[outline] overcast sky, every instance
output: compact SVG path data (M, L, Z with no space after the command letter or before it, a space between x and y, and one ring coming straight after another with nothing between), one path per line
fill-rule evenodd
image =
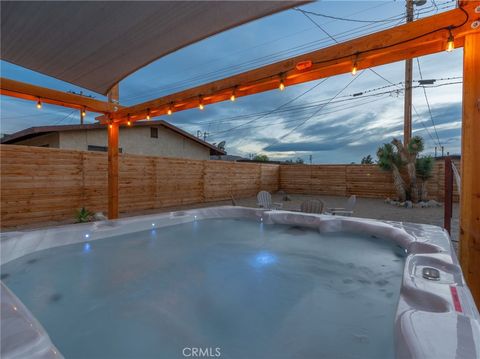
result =
M198 131L207 132L207 141L217 143L224 140L229 154L247 156L251 153L266 153L271 159L303 158L307 161L311 154L314 163L343 163L358 162L367 154L374 156L378 146L396 136L401 138L403 134L403 92L394 84L402 82L404 77L404 63L400 62L360 72L354 77L349 74L289 87L284 92L276 90L206 107L204 111L193 109L162 118L194 134ZM297 10L288 10L225 32L178 51L153 63L131 75L120 84L120 103L130 105L184 89L333 44L335 40L339 42L403 22L404 1L394 1L324 1L302 6L301 9L325 15L372 22L357 22L337 20L313 14L306 16ZM423 88L413 89L413 132L425 138L426 152L433 154L435 146L443 145L450 154L460 154L462 49L446 52L419 58L423 79L437 79L434 85L425 89L431 111L429 112ZM11 133L28 127L79 123L78 111L47 105L37 111L34 103L1 96L1 133ZM1 61L1 76L65 91L83 89ZM455 1L437 0L418 8L419 16L426 16L454 7ZM414 59L414 85L418 85L420 75L417 61ZM99 99L104 96L83 90ZM94 118L90 113L86 121L94 122ZM351 96L362 92L362 96Z

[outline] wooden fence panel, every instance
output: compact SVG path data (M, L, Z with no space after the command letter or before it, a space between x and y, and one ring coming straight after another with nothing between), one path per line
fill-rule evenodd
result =
M253 196L260 190L274 192L282 188L286 193L348 196L352 194L362 197L382 198L395 196L391 173L379 170L376 165L281 165L254 163L239 163L220 161L207 161L122 154L119 159L120 212L127 213L172 206L201 203ZM83 206L94 212L107 212L107 157L105 153L9 145L0 145L1 171L1 228L38 223L53 223L61 221L73 221L75 211ZM428 186L430 197L443 202L444 180L444 161L437 161ZM458 189L454 184L454 201L458 201ZM459 160L454 160L455 165L459 168Z
M391 173L387 171L382 171L375 165L280 165L280 188L288 193L299 194L326 195L332 195L345 196L356 195L360 197L383 198L389 197L394 198L396 194ZM428 180L428 186L429 198L439 201L444 201L444 160L438 160L435 163L432 173L432 178ZM459 201L458 190L456 184L454 184L454 201ZM459 160L453 161L459 170Z
M78 208L85 207L91 211L107 213L107 153L67 150L25 146L1 145L0 149L1 165L1 228L40 223L52 223L64 221L73 221L75 212ZM273 192L279 189L279 165L251 163L238 163L218 161L207 161L122 154L119 158L119 207L121 213L135 212L172 206L207 202L252 196L262 188Z

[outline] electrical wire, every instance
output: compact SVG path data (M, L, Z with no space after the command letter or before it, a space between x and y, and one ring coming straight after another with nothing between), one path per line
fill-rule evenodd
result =
M286 134L281 136L278 140L282 140L287 137L292 133L296 131L298 128L302 126L310 120L315 116L326 106L337 97L346 89L357 79L365 72L361 71L358 75L352 78L341 90L336 93L336 95L331 98L327 103L322 106L317 110L310 116L305 120L303 121Z
M430 104L428 98L425 86L422 86L424 94L425 99L430 117L434 130L438 143L438 144L441 148L441 144L433 117L431 110ZM421 80L422 78L423 80L423 75L422 75L420 63L418 56L416 59Z
M332 101L332 98L323 100L310 102L306 104L287 107L282 106L282 109L277 108L266 112L262 112L254 113L215 120L210 120L203 122L196 122L195 125L210 123L228 123L232 122L243 121L249 118L261 116L263 119L272 115L292 115L297 112L301 112L324 105L328 102L331 104L339 104L343 107L343 103L362 99L370 97L376 97L386 95L398 94L404 88L400 89L390 90L379 92L378 91L387 89L404 83L399 83L375 88L363 91L364 92L350 94L342 96L338 96L336 101ZM439 87L447 85L452 85L459 84L462 82L449 82L449 83L433 85L424 85L412 86L412 88L416 88L426 86L430 88L435 87ZM216 132L212 132L212 134L228 132L227 130ZM250 123L255 121L249 121Z
M281 105L267 113L245 123L237 126L235 126L223 131L217 132L217 134L220 133L228 132L239 128L249 124L250 123L257 121L262 118L267 116L272 113L279 110L280 109L291 103L305 95L323 83L328 79L328 77L321 80L321 81L299 95Z
M229 66L225 68L213 71L173 83L167 88L162 88L162 93L166 93L181 88L189 83L202 80L206 81L213 76L216 78L223 72L243 68L249 65L253 66L256 63L260 62L265 63L269 60L273 60L273 58L278 58L281 56L285 56L294 51L305 50L304 46L311 46L315 44L325 43L325 39L321 39L279 52L248 61L244 63ZM355 35L361 32L359 29L370 27L372 29L374 28L370 25L366 25L334 35L338 38L342 37L342 39L350 35ZM394 22L401 18L397 15L396 15L390 18L384 19L385 22ZM137 95L135 96L125 97L124 100L130 100L136 98L144 97L146 95ZM145 92L151 94L152 90ZM379 24L373 24L376 28Z

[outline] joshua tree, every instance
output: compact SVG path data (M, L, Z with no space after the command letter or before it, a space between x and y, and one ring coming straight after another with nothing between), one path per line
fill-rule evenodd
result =
M416 173L416 160L419 153L423 151L424 147L423 139L419 136L414 136L410 141L406 147L402 143L400 140L393 138L392 143L397 149L402 161L406 167L409 179L410 186L409 191L411 200L416 203L419 198L419 192L417 184Z
M399 169L402 165L402 160L400 156L394 149L393 145L389 143L385 144L377 150L378 162L379 167L384 170L392 171L394 181L394 185L398 196L400 201L406 201L406 185L400 173Z
M425 157L417 158L416 163L416 172L418 177L422 180L420 194L420 198L422 201L426 201L428 196L427 185L427 180L432 177L433 166L434 162L433 158L430 155Z

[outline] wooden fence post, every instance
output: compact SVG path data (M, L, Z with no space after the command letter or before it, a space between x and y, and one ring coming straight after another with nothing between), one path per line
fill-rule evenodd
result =
M451 235L451 220L452 216L453 194L453 175L451 157L447 155L444 160L444 227Z

